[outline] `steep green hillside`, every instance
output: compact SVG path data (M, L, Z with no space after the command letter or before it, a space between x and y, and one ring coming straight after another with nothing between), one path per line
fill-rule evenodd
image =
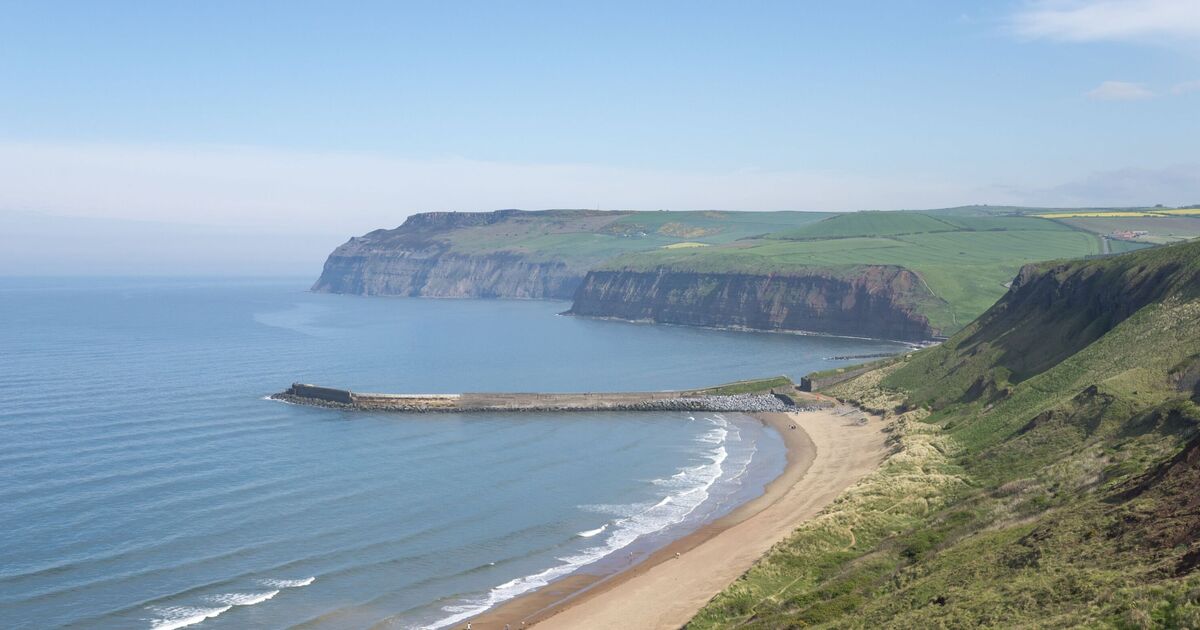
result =
M1006 290L1006 284L1024 264L1058 258L1071 258L1100 253L1098 237L1051 220L1022 216L942 216L913 212L861 212L834 216L799 228L715 247L647 251L625 255L605 264L601 269L643 271L662 269L681 272L777 274L801 273L812 268L835 268L853 265L895 265L914 271L922 278L934 298L921 307L935 329L952 333L990 307Z
M883 412L889 418L895 449L884 465L816 519L804 525L700 613L689 628L870 627L1199 627L1200 615L1200 423L1200 241L1096 260L1026 267L1003 300L949 341L837 385L827 392Z

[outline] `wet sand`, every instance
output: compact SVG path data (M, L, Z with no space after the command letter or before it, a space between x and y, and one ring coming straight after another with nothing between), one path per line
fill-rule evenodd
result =
M827 411L792 413L760 413L751 415L777 429L787 446L787 465L783 473L767 486L763 495L742 505L729 514L664 547L627 570L606 576L575 574L503 604L471 620L473 630L502 630L507 623L514 630L536 624L538 628L622 627L644 629L681 627L708 601L748 569L770 547L787 536L801 522L816 515L840 493L877 467L885 454L881 421L874 417L865 425Z

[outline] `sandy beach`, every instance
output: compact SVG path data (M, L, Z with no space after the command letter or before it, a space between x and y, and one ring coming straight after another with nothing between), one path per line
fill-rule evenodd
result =
M881 421L873 417L865 425L827 411L752 414L777 429L787 445L787 465L783 473L768 485L763 495L742 505L729 514L676 541L627 570L608 576L575 575L503 604L471 621L476 630L501 630L507 623L514 629L536 624L538 628L562 628L619 627L649 629L682 627L708 601L748 569L770 547L787 536L801 522L816 515L845 489L879 466L885 452Z

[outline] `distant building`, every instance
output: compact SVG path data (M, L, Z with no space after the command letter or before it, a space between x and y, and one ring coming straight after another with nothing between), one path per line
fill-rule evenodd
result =
M1125 240L1130 240L1146 236L1148 235L1148 231L1142 230L1116 230L1111 233L1113 238Z

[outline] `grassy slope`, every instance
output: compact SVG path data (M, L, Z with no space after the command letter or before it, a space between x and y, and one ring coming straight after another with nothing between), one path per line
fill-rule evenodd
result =
M797 273L817 267L852 272L852 265L873 264L900 265L918 273L938 299L927 303L925 312L935 327L952 332L984 311L1005 291L1005 285L1023 264L1047 259L1077 257L1100 252L1098 237L1050 220L1020 216L982 216L904 212L863 212L835 216L763 238L746 240L720 247L648 251L625 255L606 264L605 268L640 270L667 268L675 270L720 273Z
M715 395L728 395L771 392L773 391L784 394L791 394L795 392L795 385L787 375L769 378L746 380L721 385L701 390L704 394Z
M815 520L805 524L699 614L689 628L871 627L1156 627L1200 627L1200 515L1195 497L1199 461L1200 380L1200 243L1190 243L1112 258L1043 269L1023 280L1034 283L1011 295L953 339L833 388L831 393L888 413L895 451L882 467ZM1132 306L1124 312L1112 312L1112 298Z

